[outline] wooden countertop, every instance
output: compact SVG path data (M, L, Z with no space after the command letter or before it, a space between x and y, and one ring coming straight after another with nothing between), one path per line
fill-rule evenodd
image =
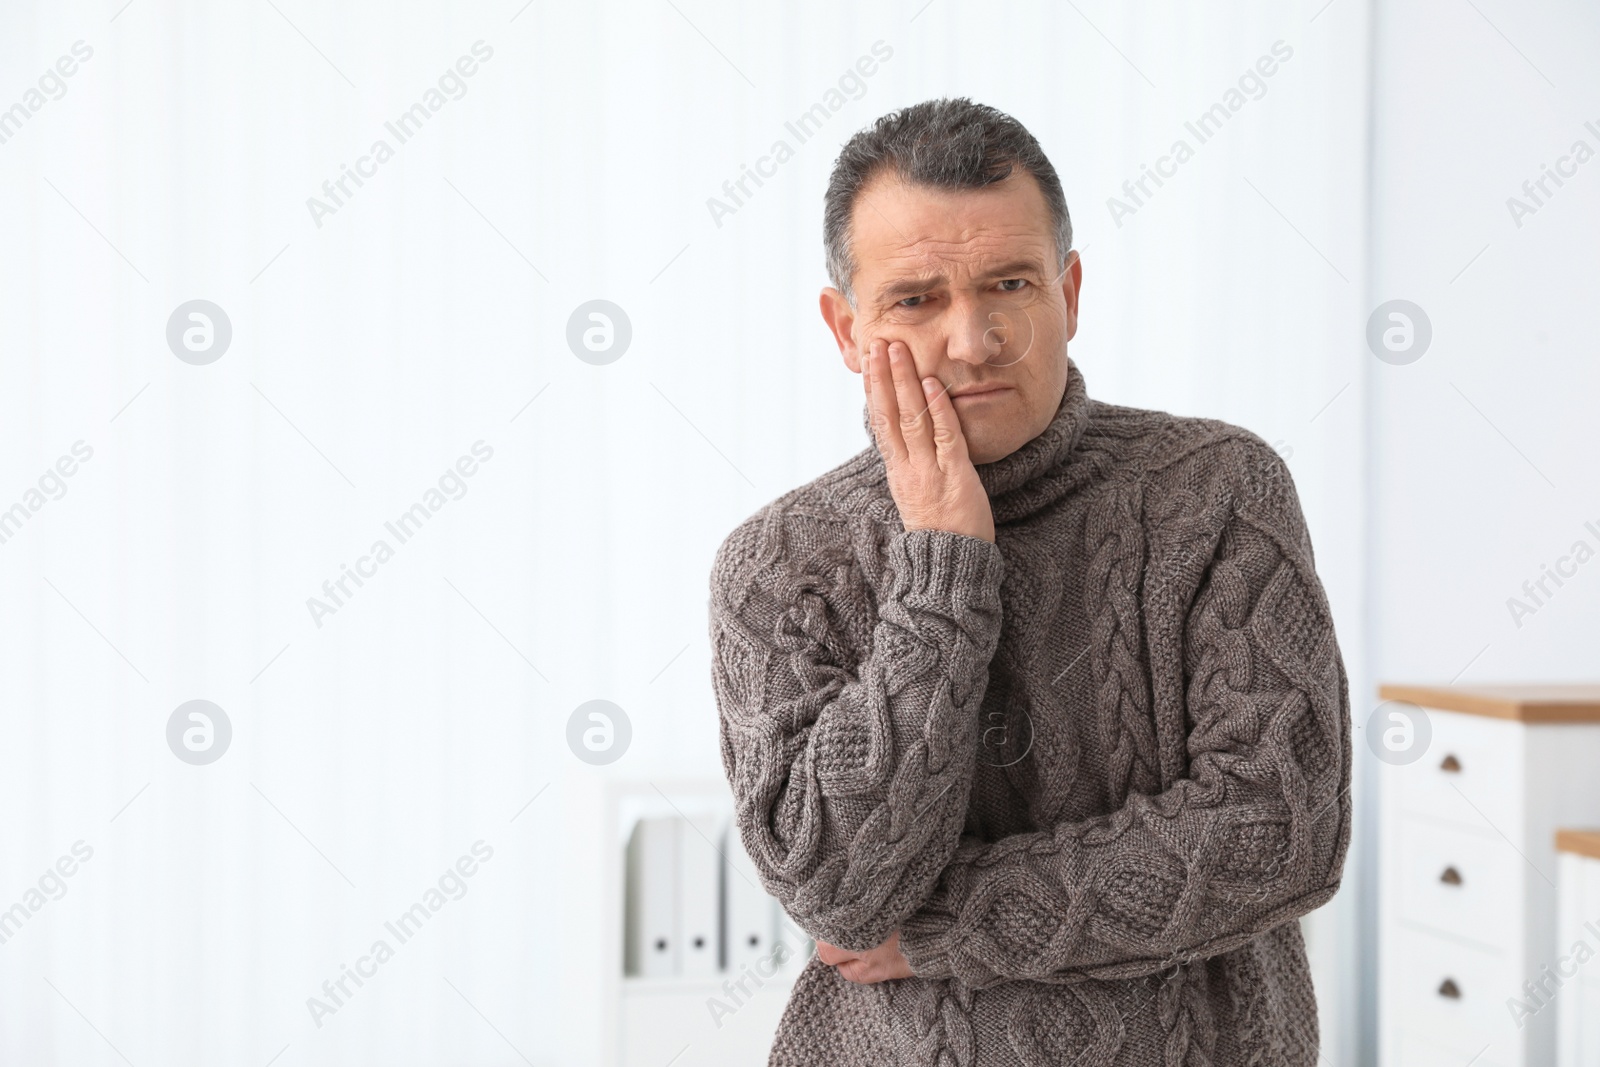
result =
M1377 692L1381 699L1409 702L1418 706L1531 723L1600 723L1600 684L1525 684L1507 683L1480 685L1425 685L1381 684Z
M1572 853L1600 860L1600 830L1588 829L1558 829L1556 836L1556 846L1558 851Z

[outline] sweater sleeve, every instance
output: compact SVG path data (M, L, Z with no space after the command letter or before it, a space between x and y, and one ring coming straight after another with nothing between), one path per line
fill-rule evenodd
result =
M831 545L805 520L792 529L783 513L767 510L740 526L720 548L711 574L710 633L723 765L734 794L737 831L764 884L802 930L853 951L877 946L923 901L957 845L969 797L976 747L978 712L999 635L1003 558L993 542L943 530L902 531L889 540L875 613L861 569L848 545Z
M926 905L903 924L900 947L917 976L959 978L978 989L1010 979L1061 981L1139 977L1227 951L1328 901L1339 885L1351 827L1349 690L1325 594L1314 569L1311 544L1286 465L1263 444L1246 443L1254 469L1235 497L1181 626L1188 766L1155 795L1132 793L1114 813L987 842L964 837Z

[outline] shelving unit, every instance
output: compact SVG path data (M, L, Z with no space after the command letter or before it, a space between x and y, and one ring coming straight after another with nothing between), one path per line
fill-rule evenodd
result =
M625 848L633 823L641 817L680 815L692 818L719 811L731 814L732 800L725 782L714 779L656 779L611 779L602 785L598 794L603 925L599 1056L603 1067L704 1067L764 1063L794 981L813 949L809 937L785 921L783 935L792 949L771 975L751 974L748 968L711 977L647 978L624 974Z

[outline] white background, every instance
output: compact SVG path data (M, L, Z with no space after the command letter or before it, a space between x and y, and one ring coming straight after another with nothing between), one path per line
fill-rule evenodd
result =
M967 95L1015 115L1037 136L1061 174L1085 266L1081 330L1070 350L1093 397L1238 422L1287 450L1337 620L1359 728L1381 681L1593 680L1600 620L1600 562L1591 563L1518 628L1504 603L1600 519L1593 422L1600 162L1590 162L1518 228L1505 202L1600 121L1595 55L1600 16L1582 4L1460 0L1175 4L806 3L412 4L111 0L0 7L0 109L12 106L80 39L94 55L0 147L0 510L16 503L80 439L94 454L0 551L0 908L10 907L79 839L94 854L0 951L0 1059L7 1063L589 1063L598 1038L593 787L602 777L720 777L706 638L707 569L721 537L760 505L866 447L859 392L819 319L821 195L838 145L882 112L937 95ZM1363 1063L1372 1044L1368 755L1356 733L1359 832L1340 897L1308 921L1328 1063ZM495 851L467 887L319 1029L305 1005L480 838ZM494 450L466 487L320 628L305 606L480 439ZM480 39L494 56L320 227L305 206ZM1281 39L1294 56L1133 215L1116 220L1108 205ZM632 747L608 769L581 764L566 746L567 716L594 697L617 701L632 719ZM1423 306L1435 336L1419 362L1392 367L1365 346L1367 315L1394 297ZM167 749L167 717L196 697L224 707L234 736L222 760L195 768ZM226 309L233 343L207 367L179 362L165 342L168 316L196 297ZM592 367L566 346L568 316L596 297L623 307L634 335L622 359ZM893 52L805 145L785 130L880 40ZM719 226L706 203L782 137L796 155Z

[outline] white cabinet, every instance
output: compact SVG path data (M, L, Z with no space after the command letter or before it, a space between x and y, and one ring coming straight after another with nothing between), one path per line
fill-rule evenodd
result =
M1558 1067L1600 1067L1600 830L1571 829L1558 832L1558 930L1552 949L1554 974L1547 982L1554 990L1553 1002L1558 1024Z
M1557 892L1556 830L1562 825L1600 825L1600 686L1475 686L1443 687L1383 685L1378 692L1384 701L1366 726L1379 777L1379 1048L1382 1067L1473 1063L1475 1067L1540 1067L1555 1062L1558 1013L1582 1014L1578 978L1548 997L1538 991L1542 980L1554 990L1553 968L1559 963L1556 914ZM1600 1067L1599 1051L1581 1064Z

